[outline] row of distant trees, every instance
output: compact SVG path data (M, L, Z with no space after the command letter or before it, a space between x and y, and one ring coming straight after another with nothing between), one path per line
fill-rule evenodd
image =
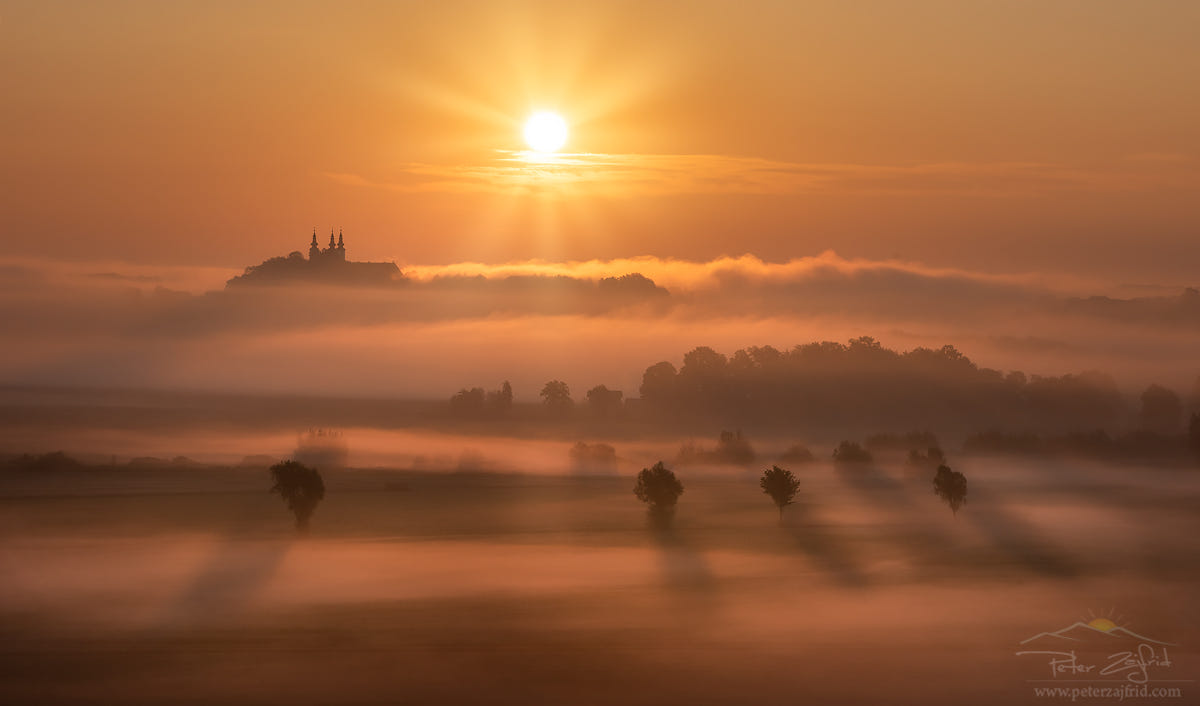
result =
M482 388L463 388L450 399L451 412L456 416L463 418L498 418L507 415L513 406L513 392L510 384L506 379L497 390L486 391Z
M651 467L642 469L638 476L633 490L636 497L647 505L649 516L653 524L663 528L670 524L678 501L684 490L684 485L661 460ZM932 486L933 493L945 502L955 515L967 499L967 480L964 474L955 471L945 464L940 450L931 449L927 455L915 454L909 458L909 464L921 468L933 467ZM778 509L781 524L786 506L793 504L802 484L791 470L774 465L764 471L759 480L759 485L763 493L769 496ZM858 461L842 458L840 463L851 464Z
M294 460L289 460L274 465L269 469L272 481L271 492L278 494L294 517L296 530L302 534L307 532L315 509L324 498L326 491L324 481L318 470ZM660 461L650 468L643 468L637 477L633 492L638 499L647 505L649 516L654 526L666 528L673 518L676 506L684 491L683 483ZM784 509L794 501L801 484L792 471L775 465L763 472L759 484L764 494L768 495L776 506L782 523ZM940 463L933 478L933 491L948 504L955 514L966 500L967 486L965 476Z
M451 413L456 417L466 419L496 419L506 417L513 408L513 394L511 384L505 380L497 390L486 391L482 388L463 388L450 398ZM610 389L601 383L586 392L587 409L598 418L617 417L624 409L624 395L622 391ZM575 401L571 395L570 386L558 379L546 382L539 394L540 401L550 413L557 416L565 416L575 409Z
M627 399L623 392L600 384L586 391L586 408L592 418L611 419L627 414L636 400L639 423L715 422L731 427L778 428L801 426L825 429L895 428L899 424L920 428L936 428L964 433L984 429L1036 430L1045 435L1091 429L1134 429L1167 435L1180 433L1188 420L1188 406L1177 392L1156 383L1141 392L1137 407L1132 408L1110 375L1093 371L1057 376L1029 375L980 367L949 344L938 349L920 347L903 353L886 348L873 338L864 336L842 343L814 342L783 351L769 346L743 348L729 357L709 347L697 347L684 355L681 368L664 360L644 370L637 400ZM463 388L450 399L455 417L481 419L504 417L512 408L512 388L507 381L499 389ZM578 407L567 384L558 379L546 382L538 396L551 417L565 417ZM1200 412L1200 379L1190 401L1194 412Z

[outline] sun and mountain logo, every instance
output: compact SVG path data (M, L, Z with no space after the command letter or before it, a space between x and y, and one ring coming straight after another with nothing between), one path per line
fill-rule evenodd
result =
M1145 643L1166 646L1176 646L1175 644L1144 636L1121 624L1122 615L1117 618L1092 616L1087 622L1080 620L1053 632L1041 632L1018 643L1023 646L1079 648L1094 647L1120 646L1124 643Z
M1113 618L1110 611L1108 615L1099 617L1090 615L1088 621L1080 620L1055 631L1038 633L1019 642L1021 649L1015 655L1041 659L1050 673L1042 672L1041 678L1027 680L1031 682L1050 682L1061 680L1076 682L1113 682L1124 685L1146 686L1153 682L1190 680L1164 679L1161 675L1175 666L1168 649L1178 645L1141 634L1122 623L1123 617ZM1100 684L1106 688L1112 684Z

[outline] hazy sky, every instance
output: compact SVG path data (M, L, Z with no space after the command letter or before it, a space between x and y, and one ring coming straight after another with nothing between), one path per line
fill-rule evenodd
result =
M702 261L746 252L777 262L833 250L845 257L902 260L988 272L1069 272L1124 283L1194 284L1200 248L1200 4L1185 2L691 2L401 3L0 2L0 204L9 256L238 268L304 246L312 227L344 226L353 257L418 264L609 259L645 255ZM569 156L550 166L520 162L522 122L536 108L557 110L570 122Z

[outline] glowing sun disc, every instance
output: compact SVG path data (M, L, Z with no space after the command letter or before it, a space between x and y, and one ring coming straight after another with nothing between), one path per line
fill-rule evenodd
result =
M541 111L532 115L525 124L524 135L527 144L535 151L547 153L557 151L565 144L568 132L566 123L563 118L553 112Z

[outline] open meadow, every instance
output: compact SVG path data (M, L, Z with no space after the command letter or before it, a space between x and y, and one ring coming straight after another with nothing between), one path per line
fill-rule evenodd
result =
M633 474L536 473L351 469L324 473L327 490L307 536L298 536L264 469L211 466L92 467L39 473L8 471L0 479L0 653L0 701L13 704L318 703L915 703L1035 703L1053 675L1044 656L1016 655L1028 637L1116 611L1135 633L1168 643L1170 666L1149 667L1150 685L1195 690L1191 682L1200 671L1200 577L1195 559L1200 555L1200 476L1187 470L978 459L959 463L972 482L968 501L955 515L931 492L929 479L894 463L850 468L819 462L796 467L801 491L781 520L750 469L678 469L685 488L670 529L652 527L632 492Z

